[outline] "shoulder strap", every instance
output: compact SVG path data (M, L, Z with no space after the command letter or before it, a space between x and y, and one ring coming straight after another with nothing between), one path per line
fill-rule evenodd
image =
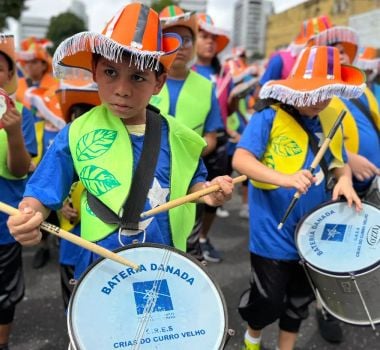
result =
M118 224L122 229L138 230L138 224L140 220L140 215L144 208L144 206L151 183L152 183L160 149L161 137L162 118L158 115L158 109L147 107L147 123L142 152L140 159L133 177L131 187L127 198L123 205L121 218L118 216L97 198L88 192L87 193L88 203L92 211L103 221L109 224Z
M371 123L375 131L379 130L378 129L372 116L370 109L366 107L362 101L358 98L354 99L351 99L351 100L354 104L367 118Z

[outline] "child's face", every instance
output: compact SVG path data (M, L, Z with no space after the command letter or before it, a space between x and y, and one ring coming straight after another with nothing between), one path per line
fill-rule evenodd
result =
M167 29L165 32L175 33L182 37L182 44L180 48L172 65L173 68L181 68L186 67L188 63L192 60L195 51L193 39L191 30L189 28L181 26L177 26Z
M208 33L202 30L200 30L198 34L196 46L197 50L197 55L202 58L211 59L216 55L216 47L217 49L216 40L216 36L210 33Z
M47 68L48 70L47 63L39 59L32 59L34 60L27 61L25 64L25 71L28 77L29 77L33 80L38 81L40 81L47 70Z
M297 108L301 115L312 118L316 116L328 106L331 100L332 99L327 99L329 100L326 100L310 106L301 107L297 107Z
M13 73L10 69L8 61L6 59L3 54L0 54L0 88L4 88L5 85L11 80Z
M166 72L157 77L155 72L149 69L142 71L133 65L133 61L131 65L129 58L117 63L101 57L93 68L93 79L98 85L98 92L101 100L111 111L115 115L123 119L126 124L141 124L145 123L146 109L152 95L158 94L166 80Z

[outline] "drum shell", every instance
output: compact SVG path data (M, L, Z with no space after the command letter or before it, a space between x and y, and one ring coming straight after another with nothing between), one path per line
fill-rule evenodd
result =
M379 291L380 281L380 265L359 274L351 273L353 274L340 275L330 274L320 270L305 262L303 263L321 300L323 307L331 314L342 321L356 325L369 325L372 323L380 323L380 295ZM367 308L371 318L371 322L366 312ZM366 305L364 308L361 296L362 296Z

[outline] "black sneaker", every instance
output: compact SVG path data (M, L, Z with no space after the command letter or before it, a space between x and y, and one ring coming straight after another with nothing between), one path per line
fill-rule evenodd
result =
M32 265L34 269L38 269L41 268L46 265L46 264L50 258L50 252L48 248L39 248L36 252L33 259L33 263Z
M343 334L342 329L338 320L327 312L326 313L326 319L323 314L321 310L316 309L316 315L318 323L319 332L323 339L324 339L328 342L338 344L343 341Z
M207 241L203 243L201 242L200 241L200 246L202 251L203 257L206 261L218 263L222 261L221 255L213 246L210 242L208 238Z

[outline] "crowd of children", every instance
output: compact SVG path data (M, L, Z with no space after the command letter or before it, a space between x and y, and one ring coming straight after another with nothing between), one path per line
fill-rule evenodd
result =
M158 243L185 251L202 261L222 262L222 255L211 242L209 233L216 216L229 217L222 205L231 198L234 187L231 176L234 170L250 179L242 185L240 217L249 220L249 249L251 261L251 285L240 300L239 313L248 324L242 349L260 350L262 330L279 319L278 350L293 350L299 327L308 314L308 307L315 297L300 265L294 235L297 222L319 205L342 195L358 212L380 173L379 61L373 48L360 49L356 32L348 27L333 26L327 16L309 19L302 24L300 33L288 47L273 54L262 74L258 63L250 65L244 48L235 48L223 63L219 56L229 43L228 35L214 24L210 16L187 11L175 5L168 6L159 14L143 4L136 2L123 7L109 22L101 33L83 32L64 40L51 58L47 50L50 41L40 38L29 38L23 41L17 56L12 35L0 34L0 144L0 200L20 209L20 214L8 217L0 212L0 350L9 350L9 337L17 303L23 299L22 245L39 245L34 261L34 268L42 268L49 258L48 234L40 231L40 224L46 220L110 250L134 243ZM75 282L99 255L64 241L60 241L60 269L63 300L66 309ZM205 196L194 203L188 203L146 220L136 218L130 209L132 201L140 204L138 214L185 195L215 184L221 189ZM342 109L348 112L314 175L308 170L316 154L315 144L320 147ZM322 335L329 341L340 342L339 330L332 329L336 320L327 314L320 322ZM281 231L276 227L296 190L302 195ZM327 184L331 176L336 180L332 188ZM58 76L53 78L53 66Z

